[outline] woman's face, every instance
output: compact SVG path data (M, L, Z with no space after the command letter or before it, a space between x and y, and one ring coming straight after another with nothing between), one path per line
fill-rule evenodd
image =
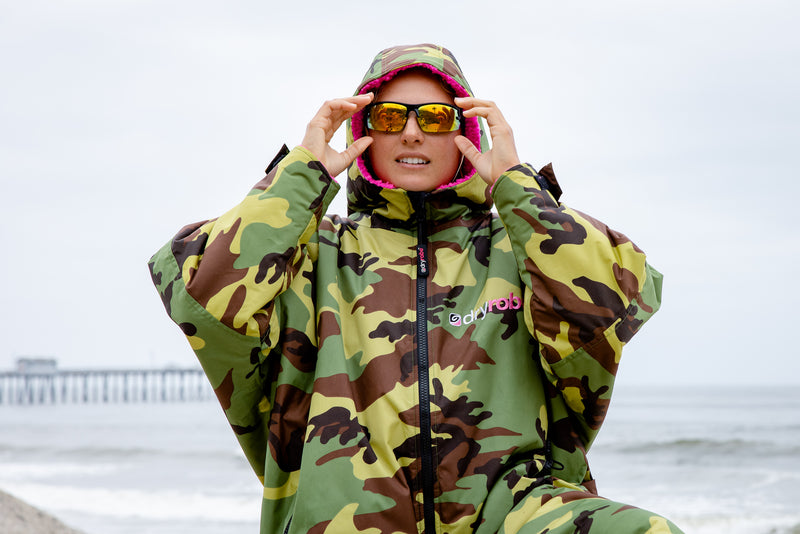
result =
M373 139L369 152L372 168L378 178L399 188L409 191L430 191L452 180L461 162L461 154L453 141L460 132L436 133L426 133L421 131L417 122L415 113L411 112L403 131L392 133L369 130L369 134ZM446 91L437 78L418 71L402 72L380 87L374 102L392 101L407 104L419 104L436 102L454 105L453 97Z

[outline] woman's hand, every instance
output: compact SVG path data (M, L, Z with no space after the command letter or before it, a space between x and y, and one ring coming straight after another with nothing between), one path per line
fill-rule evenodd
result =
M368 136L361 137L342 152L333 149L329 144L334 134L344 122L366 106L373 98L373 93L330 100L325 102L307 126L305 135L301 145L312 152L328 171L330 175L335 177L350 165L372 142L372 138Z
M504 172L520 163L517 153L511 128L494 102L471 97L455 98L456 105L463 109L465 117L482 116L487 122L492 143L492 148L483 154L465 136L456 136L455 143L461 152L477 171L488 183L493 184Z

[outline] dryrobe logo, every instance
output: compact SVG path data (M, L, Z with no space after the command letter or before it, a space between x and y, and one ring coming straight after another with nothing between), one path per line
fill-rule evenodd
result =
M425 250L422 246L417 248L418 260L418 271L423 274L427 274L428 268L427 261L425 255Z
M511 292L507 298L503 298L487 300L484 305L474 310L463 316L456 313L449 313L449 321L450 325L455 326L467 325L479 320L485 319L488 313L495 312L501 312L507 310L518 310L522 308L522 299Z

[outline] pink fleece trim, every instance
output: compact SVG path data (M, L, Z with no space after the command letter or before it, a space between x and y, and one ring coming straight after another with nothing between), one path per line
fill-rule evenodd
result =
M452 77L432 66L424 63L419 63L401 67L365 84L357 94L364 94L378 88L404 70L421 67L429 70L444 80L454 91L457 97L466 97L471 95ZM465 135L480 151L480 126L477 117L465 118ZM361 155L357 159L357 166L362 176L370 182L381 187L389 189L396 188L393 184L381 180L371 175L367 168ZM351 118L351 125L354 141L361 137L364 129L364 113L360 112ZM470 170L460 179L444 184L436 189L445 189L453 187L470 179L476 172L465 158L464 164L470 166Z

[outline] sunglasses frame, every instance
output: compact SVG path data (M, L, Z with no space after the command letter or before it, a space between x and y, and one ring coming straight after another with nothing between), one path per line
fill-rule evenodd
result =
M414 105L400 102L388 101L370 103L365 109L365 128L375 131L386 133L401 133L405 128L409 118L409 114L413 111L415 115L418 125L421 131L431 134L442 133L451 133L457 131L463 131L464 123L464 118L462 109L452 104L441 102L428 102ZM439 132L432 132L426 131L420 121L419 108L423 107L429 105L442 105L457 111L458 128L452 130ZM382 104L392 104L404 107L406 110L402 126L398 131L382 130L372 128L371 112L374 107Z

